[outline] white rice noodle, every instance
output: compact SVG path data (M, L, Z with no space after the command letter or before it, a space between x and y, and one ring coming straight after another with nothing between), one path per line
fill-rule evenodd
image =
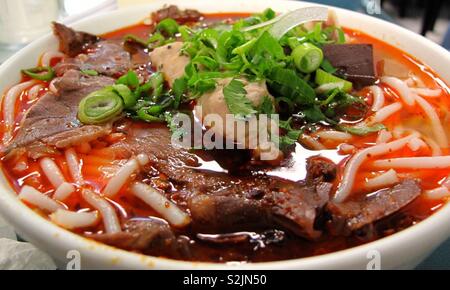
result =
M52 80L49 84L49 91L55 94L59 93L58 92L58 91L55 85L54 86L54 82L58 79L56 78Z
M406 129L401 126L398 126L394 128L393 132L393 136L398 139L402 137L405 133L411 134L415 134L419 137L423 139L432 152L432 156L441 156L442 154L442 150L439 146L433 139L428 137L413 129L409 129L409 128Z
M425 87L425 85L423 81L417 76L414 74L410 73L410 76L405 82L408 86L413 87L411 86L421 87Z
M137 160L140 166L144 166L148 164L150 161L150 160L148 156L149 155L143 154L138 154L136 157Z
M117 194L120 190L130 178L131 176L139 170L139 166L138 161L134 158L132 158L118 170L118 171L108 182L102 193L107 197L111 197Z
M450 156L439 156L435 157L407 157L387 159L374 161L373 166L378 169L392 168L397 169L414 169L412 170L421 169L443 169L450 168Z
M87 212L77 212L59 209L50 215L50 219L55 223L64 228L69 229L83 228L92 226L96 225L99 219L99 215L97 211Z
M49 67L51 64L51 60L54 58L64 58L66 55L64 53L57 51L48 51L44 53L41 58L41 65Z
M442 92L442 90L441 89L437 89L419 88L410 88L411 92L412 92L421 96L429 98L435 98L441 96Z
M342 180L340 184L337 189L334 199L335 202L343 202L349 195L353 187L355 179L356 174L362 163L370 156L372 157L386 154L390 152L398 150L406 146L409 141L413 138L418 136L415 134L388 143L376 145L362 150L355 154L347 163L345 167Z
M441 148L448 148L448 140L444 129L438 115L432 106L426 100L421 97L416 95L415 98L420 107L422 108L424 112L430 120L432 127L433 133L437 143Z
M68 198L71 194L75 192L75 187L71 184L67 182L64 182L56 189L54 194L53 197L55 199L59 201L63 201Z
M328 92L335 89L343 89L344 86L344 82L338 82L336 83L329 83L321 85L315 89L316 93L321 94Z
M373 178L366 181L366 187L373 189L376 188L381 188L395 184L399 182L399 179L396 171L392 169L390 169L390 170L378 176Z
M131 185L130 189L133 194L140 199L150 206L169 222L172 225L178 227L183 227L187 225L191 222L189 215L176 206L176 205L165 197L165 196L155 189L148 185L140 182L136 182Z
M321 131L315 134L315 135L322 139L326 140L341 141L347 141L351 139L352 139L353 136L350 134L345 132L333 131Z
M74 148L70 148L65 151L65 156L69 171L74 182L75 182L79 185L83 184L84 180L81 171L81 165L78 157L76 152Z
M375 85L370 87L371 93L372 91L373 98L372 111L376 112L378 111L384 106L385 100L384 94L381 88Z
M53 160L48 157L43 157L45 158L40 159L39 163L45 175L55 189L57 188L66 181L61 171L58 166Z
M394 114L401 110L403 106L400 102L396 102L384 107L379 110L370 118L369 123L373 124L376 123L381 123L387 119Z
M383 77L382 76L381 81L396 90L399 95L399 96L407 106L413 106L415 103L415 99L406 83L399 79L394 77Z
M442 186L444 186L448 188L450 191L450 175L445 179L444 180L442 183Z
M82 196L84 200L100 212L101 218L102 216L104 226L106 233L116 233L121 231L120 223L118 217L114 208L106 199L100 196L92 191L86 189L82 191Z
M450 197L450 191L447 187L443 186L430 190L426 190L423 195L429 199L442 199L448 197Z
M355 146L348 144L344 144L346 143L342 144L341 144L339 148L340 149L338 150L344 154L353 154L355 152L356 148Z
M376 144L381 144L389 142L393 137L391 132L388 131L384 129L378 133L377 141L376 139Z
M37 98L41 89L42 89L45 87L41 84L37 84L35 85L29 89L28 94L28 98L29 100L33 100Z
M308 135L304 134L300 137L300 142L308 147L309 147L314 150L325 150L326 148L326 147L314 138Z
M5 143L9 142L12 136L12 132L14 127L15 121L15 107L17 100L23 91L37 83L37 80L31 80L14 86L8 90L3 100L3 115L5 130L3 141Z
M27 185L26 185L24 186L23 186L18 196L19 200L25 201L36 206L41 209L44 210L51 212L54 212L59 209L63 209L65 207L64 206L51 198L32 187Z
M409 149L410 149L415 152L422 148L427 147L428 147L427 145L422 139L418 138L414 138L410 140L407 145Z

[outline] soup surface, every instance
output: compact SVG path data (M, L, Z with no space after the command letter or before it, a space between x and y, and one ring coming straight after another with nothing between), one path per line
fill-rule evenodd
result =
M154 13L144 22L99 36L78 32L56 23L54 29L62 50L45 52L34 69L24 70L21 83L5 91L2 104L2 169L21 200L42 216L75 233L117 247L145 254L186 260L220 262L262 262L314 256L349 248L391 235L423 220L441 207L450 195L448 136L450 90L433 70L406 53L363 32L339 27L332 13L325 22L308 22L276 38L272 25L249 28L274 18L274 11L267 10L260 14L202 14L192 10L182 11L172 6ZM207 121L199 112L199 107L207 114L216 114L216 121L224 120L227 112L237 122L263 119L262 115L276 115L278 135L264 143L258 139L256 148L250 148L247 133L242 139ZM185 136L199 128L200 139L209 133L215 137L196 147L195 133L186 149L172 142L173 136ZM186 131L175 121L177 112L187 116L191 127ZM230 140L235 149L209 148L217 140ZM263 158L267 145L276 152L273 158Z

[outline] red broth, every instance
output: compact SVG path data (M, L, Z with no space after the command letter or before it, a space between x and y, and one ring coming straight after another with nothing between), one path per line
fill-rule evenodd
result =
M324 236L320 241L313 242L289 235L280 245L270 245L256 249L255 244L249 243L241 246L229 245L211 245L196 239L195 234L188 231L178 232L191 238L192 253L195 260L220 262L231 261L243 261L256 262L289 259L313 256L333 252L362 244L393 234L426 218L441 207L447 200L432 200L420 197L399 212L377 223L378 235L370 238L362 238L357 234L347 237ZM386 68L386 60L393 61L421 79L428 88L439 88L443 90L441 97L431 101L436 108L442 108L439 112L442 118L449 107L450 90L433 70L406 53L386 43L361 32L345 28L345 33L351 37L351 43L371 43L374 47L377 70L380 75ZM76 148L82 164L82 173L85 179L94 189L101 190L109 179L111 167L123 165L122 153L107 147L121 139L121 135L113 134L91 144L92 149L86 155L83 148ZM18 192L23 185L29 185L50 195L54 190L44 175L37 162L23 157L1 160L2 170L14 190ZM315 155L322 155L331 159L339 164L341 174L349 156L340 153L337 142L324 143L329 150L313 151L297 146L298 150L291 156L297 161L291 168L283 168L283 176L296 181L304 178L305 157ZM123 189L111 200L116 209L122 222L132 218L158 217L158 213ZM450 170L426 170L422 171L400 170L400 174L405 173L421 179L423 189L436 188L450 174ZM155 170L144 177L153 185L166 190L168 197L177 202L176 187L164 176ZM104 34L103 37L109 39L119 39L128 34L134 34L144 38L152 27L143 23L135 25ZM412 114L418 118L418 123L425 117L419 108L415 107L406 112L401 111L390 117L386 124L388 128L392 129L403 121L406 114ZM366 179L371 177L370 161L365 164L358 173L354 190L355 195L367 193L363 185ZM20 97L16 106L16 130L24 113L36 100L28 101L26 90ZM77 211L89 208L88 204L83 200L78 192L70 197L65 203L70 210ZM359 148L363 148L375 143L377 134L366 137L353 137L352 144ZM233 19L247 16L249 14L211 14L205 16L205 21L214 21L222 19ZM72 181L63 155L57 154L52 157L60 167L67 181ZM401 152L392 152L385 157L417 156L430 153L421 151L413 152L406 149ZM74 231L80 234L102 233L104 229L100 222L96 227ZM397 93L384 86L385 93L393 99ZM370 104L372 98L367 89L358 93L365 96ZM48 90L48 83L42 82L43 87L39 94L39 98ZM281 168L266 171L270 175L278 175ZM165 126L163 125L145 124L136 122L132 126ZM18 164L26 164L26 170L19 170ZM41 216L48 217L43 211L35 209ZM4 131L3 120L0 127L1 136ZM23 78L23 82L29 79Z

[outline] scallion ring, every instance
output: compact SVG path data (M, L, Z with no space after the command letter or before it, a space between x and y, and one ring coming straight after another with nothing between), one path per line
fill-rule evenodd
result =
M25 69L21 71L24 75L31 77L31 78L43 81L50 81L55 77L55 73L53 69L51 67L47 66L45 67L36 67L28 69Z
M321 49L317 47L310 43L302 43L295 48L292 53L293 60L296 66L301 72L305 73L309 73L313 72L319 68L323 60L323 53Z
M337 83L342 84L342 90L346 92L350 92L351 91L353 87L352 83L344 79L338 77L332 74L328 73L321 69L318 69L316 72L315 82L320 86L327 84L335 84Z
M82 99L79 105L78 113L78 117L81 122L85 124L97 124L104 123L110 120L119 115L122 111L124 107L123 99L110 88L106 88L101 90L93 92Z
M135 95L130 89L130 88L123 84L117 84L112 86L112 89L121 97L122 97L125 108L127 109L131 108L136 105L137 100Z
M161 122L164 121L160 118L152 115L147 112L147 110L150 108L141 107L137 112L137 114L138 118L144 121L149 122Z

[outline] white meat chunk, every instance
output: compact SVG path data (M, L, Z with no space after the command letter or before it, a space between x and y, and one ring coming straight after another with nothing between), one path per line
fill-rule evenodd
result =
M239 145L238 148L247 149L253 149L254 157L260 157L261 152L273 152L274 155L268 159L276 160L280 159L280 152L275 144L269 140L270 133L279 134L273 130L278 129L277 124L268 117L266 124L259 123L257 117L253 116L245 120L235 117L229 110L223 92L224 87L230 83L231 78L219 79L214 90L203 95L197 100L197 105L195 108L195 114L202 122L205 127L212 131L218 136L222 136L227 140ZM246 96L252 103L255 108L259 107L266 96L275 101L268 91L265 82L250 82L244 79L238 79L244 84L244 88L247 92ZM261 137L261 133L269 138ZM221 122L214 122L219 118Z
M190 62L190 58L182 53L181 50L184 42L175 42L156 48L150 53L150 59L155 68L163 74L165 79L171 87L175 80L183 76L185 68Z

